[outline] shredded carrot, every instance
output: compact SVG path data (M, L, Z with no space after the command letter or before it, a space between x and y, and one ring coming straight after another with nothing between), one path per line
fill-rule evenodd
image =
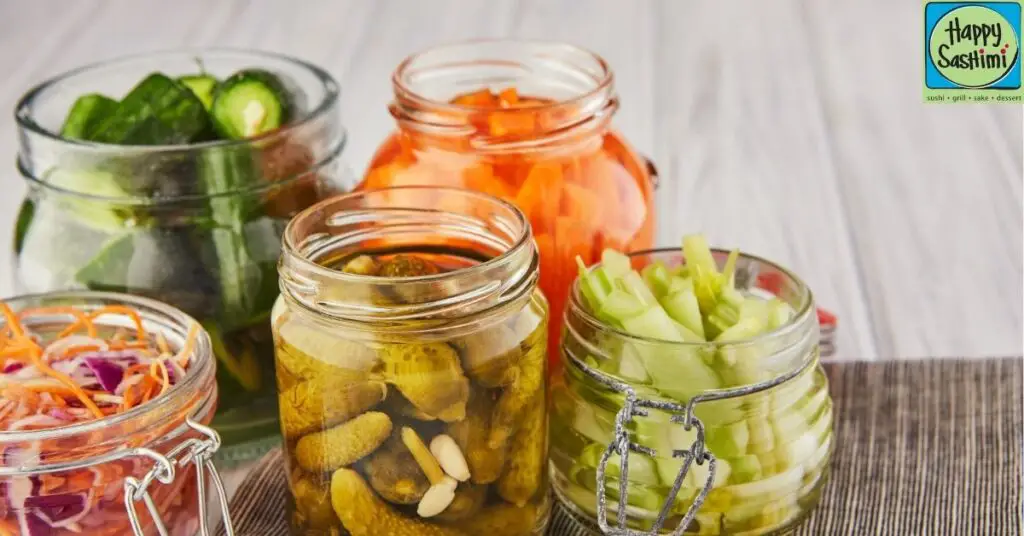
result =
M185 343L179 352L178 355L177 363L184 368L189 363L199 332L199 324L193 323L190 327Z
M120 305L108 305L93 311L89 316L94 319L106 314L118 314L128 316L134 322L136 329L136 338L139 340L145 340L147 335L140 316L137 311L129 307Z
M150 367L150 375L155 380L161 383L159 394L163 394L170 385L169 373L167 367L161 358L160 360L153 361Z
M168 354L172 353L166 340L162 333L157 333L156 338L157 346L161 353L165 353Z
M83 325L87 328L87 332L91 338L97 335L96 329L88 315L82 311L73 307L67 306L50 306L48 307L41 307L26 309L20 313L19 317L23 318L28 315L59 314L69 314L76 317L76 322L72 323L65 331L72 328L77 329Z

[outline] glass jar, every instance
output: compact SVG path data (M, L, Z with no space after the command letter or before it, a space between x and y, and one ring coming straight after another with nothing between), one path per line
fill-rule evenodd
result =
M213 50L151 54L92 65L56 77L28 91L16 109L20 138L17 164L29 188L16 221L14 264L16 286L23 292L81 289L116 291L151 297L175 306L200 320L212 338L221 397L215 425L226 445L221 457L242 459L255 457L278 442L272 343L268 318L278 293L276 271L281 234L289 218L302 209L353 184L339 157L346 138L338 117L338 87L326 72L298 60L273 54ZM301 111L289 125L261 137L239 141L218 141L176 146L120 146L69 139L59 135L65 115L77 97L91 92L120 97L152 71L161 71L171 76L204 71L220 78L252 66L272 71L289 80Z
M217 393L210 339L201 329L193 347L192 365L184 379L153 401L105 418L57 428L25 431L0 431L0 449L4 462L0 467L2 505L0 509L0 533L27 536L115 535L156 533L158 527L152 514L156 513L164 534L175 536L208 535L215 519L207 519L204 498L209 497L208 486L213 485L223 502L225 495L210 458L220 445L217 434L207 427L214 415ZM152 300L113 293L93 292L64 292L25 296L4 300L15 312L30 307L69 306L88 311L111 305L127 305L138 311L147 332L162 335L173 350L181 349L195 320L176 309ZM54 313L28 316L22 320L38 334L65 327L76 319L69 314ZM100 327L133 329L133 320L121 316L103 315L94 322Z
M354 193L324 201L299 214L286 229L280 271L282 294L273 312L282 426L292 500L292 534L418 535L485 534L499 527L510 536L540 534L548 517L547 485L546 352L547 303L537 288L538 257L525 215L505 201L468 190L411 187ZM353 258L387 259L395 253L411 254L452 270L413 277L359 275L339 270Z
M559 332L570 285L577 273L576 257L591 265L607 247L623 251L650 248L653 240L653 169L609 123L619 105L610 68L600 56L567 44L520 41L476 41L433 48L403 60L393 75L394 99L389 108L399 128L379 146L359 189L419 184L463 187L487 193L515 203L529 218L541 256L540 286L550 303L552 314L549 343L554 366ZM510 99L492 94L511 88L516 92Z
M757 338L737 342L690 344L634 337L600 322L583 308L577 284L573 289L563 337L563 371L552 381L551 464L553 486L560 501L581 523L604 528L606 534L626 534L616 520L622 518L634 534L657 534L746 535L776 534L797 525L817 504L833 447L832 406L826 378L819 364L819 333L811 292L794 274L761 258L740 254L735 273L736 289L763 298L777 297L797 311L789 323ZM673 378L649 377L641 363L646 359L699 359L714 373L716 386L701 385L704 376L688 374L684 364ZM680 250L652 250L631 255L637 270L657 260L671 267L682 262ZM780 283L774 295L758 284L768 278ZM722 266L729 252L714 251L715 260ZM664 524L657 524L664 505Z

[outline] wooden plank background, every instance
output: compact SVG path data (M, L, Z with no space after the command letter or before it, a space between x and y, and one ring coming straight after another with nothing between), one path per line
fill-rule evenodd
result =
M50 0L0 3L0 108L10 110L27 87L73 66L130 53L209 44L287 52L323 66L341 82L344 117L352 136L344 158L360 172L377 144L394 125L384 106L390 98L389 74L405 55L437 43L476 37L524 37L571 41L599 52L613 65L623 104L615 124L657 164L664 179L658 194L659 243L672 246L683 232L704 231L718 244L740 247L786 263L808 280L821 303L840 315L839 358L854 359L1006 355L1022 353L1022 138L1020 106L999 105L924 106L921 102L921 4L913 0L772 1L468 0L349 0L265 1ZM0 114L0 146L8 155L9 169L0 175L0 214L9 230L24 186L13 165L17 137L10 113ZM0 261L0 292L11 292L9 261ZM10 231L2 233L0 251L9 256Z

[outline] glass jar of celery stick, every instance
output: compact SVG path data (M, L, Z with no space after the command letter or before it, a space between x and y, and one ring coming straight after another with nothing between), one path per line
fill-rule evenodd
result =
M283 229L294 213L354 185L341 156L345 135L338 111L338 86L324 70L291 57L251 51L195 50L134 56L83 67L44 82L24 94L16 109L19 139L17 166L29 189L17 217L14 241L14 274L19 291L35 293L67 289L116 291L154 298L178 307L199 320L212 337L220 399L213 425L224 442L218 461L255 458L279 442L269 313L278 293L276 268ZM217 105L223 97L228 105L227 119L262 117L265 130L236 135L223 130ZM271 99L265 91L271 75L285 87ZM258 113L275 105L288 110L272 117Z
M550 464L555 495L579 522L613 535L667 534L756 535L780 533L798 524L817 504L833 447L832 404L819 358L819 335L811 292L796 276L777 265L754 256L711 250L702 267L691 268L679 250L652 250L625 257L617 255L583 273L572 289L562 344L563 371L553 380ZM758 275L769 273L782 282L773 294L757 286ZM718 283L707 286L709 265Z

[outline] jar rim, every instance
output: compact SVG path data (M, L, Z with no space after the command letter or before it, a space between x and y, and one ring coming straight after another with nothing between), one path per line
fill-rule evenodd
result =
M300 127L325 113L339 99L340 87L331 75L320 67L296 57L280 53L257 50L223 47L196 47L125 55L80 66L53 76L31 87L17 102L15 108L15 119L18 126L55 142L63 143L82 149L116 153L133 152L152 154L167 152L248 145L255 141L270 139ZM43 126L32 120L31 105L42 93L74 77L100 68L111 67L136 61L172 56L193 56L198 59L203 55L234 55L255 59L267 59L291 64L309 72L323 85L324 95L320 102L297 120L279 129L254 137L238 140L217 140L183 144L129 146L68 138Z
M572 326L568 320L571 313L589 325L611 333L628 341L684 348L695 348L712 346L733 348L760 344L773 339L790 335L802 328L814 313L813 298L812 292L805 282L788 269L774 262L756 255L740 252L737 259L755 262L772 268L791 280L801 292L801 300L798 308L786 324L753 337L733 341L723 342L708 341L702 342L692 342L678 341L632 334L602 321L587 310L582 303L579 276L572 283L568 305L565 312L566 326ZM681 254L679 248L653 248L627 253L630 259L644 256L673 254L677 256ZM728 255L732 250L711 247L712 254ZM587 268L588 272L601 265L597 263Z
M33 86L20 97L15 107L15 122L20 130L83 157L96 158L169 158L182 154L204 154L208 152L250 147L263 147L286 141L313 127L339 106L340 86L327 71L307 61L281 53L225 47L195 47L125 55L84 65L59 73ZM323 94L305 113L279 128L253 137L236 140L215 140L181 144L147 145L124 145L69 138L35 121L33 106L36 101L67 82L101 69L129 66L137 62L160 62L162 58L172 59L191 58L200 62L205 58L212 60L236 58L252 62L256 66L270 62L286 65L308 74ZM35 186L77 199L111 203L127 207L144 207L178 203L198 202L219 198L243 195L258 195L277 188L285 187L300 178L330 165L347 146L347 133L340 127L339 139L307 168L290 176L211 194L195 193L158 197L143 195L111 196L60 186L31 171L20 155L17 159L17 167L21 175Z
M192 355L199 362L183 379L158 398L137 406L125 412L105 417L59 427L25 431L0 431L0 447L6 444L45 440L63 439L125 423L154 409L163 407L172 400L177 400L197 389L204 379L212 378L213 371L212 344L206 329L197 330L197 337ZM87 291L61 291L45 293L26 294L4 299L6 303L19 302L75 300L91 304L107 301L131 305L142 310L140 316L145 320L147 316L146 311L167 316L170 321L183 327L201 324L189 315L174 307L153 299L113 292ZM198 399L196 406L201 407L208 404L217 395L214 388ZM0 318L0 327L7 323Z
M619 105L614 90L614 74L605 59L583 47L555 41L508 39L478 39L449 43L422 50L405 58L391 75L394 98L388 109L401 128L408 128L436 138L471 138L475 151L486 152L537 149L539 145L578 139L578 134L599 130L607 125ZM515 81L514 86L526 96L542 98L543 102L532 103L527 107L504 108L452 102L450 97L427 95L426 88L445 87L446 80L458 86L471 85L478 90L502 81ZM540 129L530 134L498 133L479 128L479 116L484 113L492 117L517 116L525 112L533 114ZM542 90L535 93L520 83L529 79L559 94L551 95Z
M384 286L399 285L435 289L421 301L396 307L380 306L368 311L362 304L339 305L347 314L327 313L330 317L358 324L375 324L381 321L401 321L444 312L448 314L462 306L475 305L486 308L468 314L491 310L484 297L494 295L521 295L521 290L536 284L536 252L532 247L532 235L529 220L514 204L492 195L464 188L415 185L355 191L326 199L302 211L290 221L283 232L282 249L279 265L282 295L313 311L320 312L340 304L320 296L321 284L353 285L348 289L356 289L364 285ZM344 204L373 197L423 193L415 199L429 199L431 194L451 195L472 199L499 209L515 218L508 239L501 246L500 252L475 264L440 273L403 277L354 274L317 263L318 256L305 251L304 241L324 233L313 233L303 237L299 228L315 221L329 221L338 214L346 211ZM426 216L433 214L465 216L454 211L399 203L388 207L370 205L363 210L411 210ZM456 280L469 280L475 282L454 292L443 283ZM433 329L432 325L420 323L423 330ZM494 283L494 278L500 276L509 278ZM366 223L356 214L356 223Z

